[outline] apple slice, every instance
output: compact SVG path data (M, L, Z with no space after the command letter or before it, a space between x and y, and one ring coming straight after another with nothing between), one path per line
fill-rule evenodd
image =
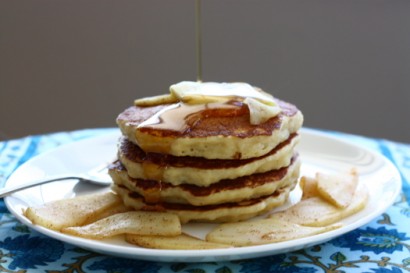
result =
M332 204L340 208L346 208L351 203L355 193L358 183L358 173L354 170L347 174L336 174L334 175L330 174L316 173L317 189L321 196L326 200Z

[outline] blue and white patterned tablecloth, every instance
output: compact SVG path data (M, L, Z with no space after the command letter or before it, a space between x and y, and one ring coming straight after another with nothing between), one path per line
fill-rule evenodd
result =
M81 272L169 272L192 273L213 272L218 273L241 272L298 272L302 273L325 272L354 272L389 273L410 272L410 145L384 140L367 138L331 132L331 134L354 142L383 154L395 164L399 170L403 181L403 189L402 193L393 205L382 215L370 223L360 228L328 242L313 247L290 253L254 259L226 262L202 263L160 263L137 260L130 260L93 253L61 242L47 237L28 228L17 221L8 211L0 198L0 272L64 272L68 273ZM15 169L30 158L60 145L74 141L107 133L115 129L93 129L34 136L0 142L0 186L2 186Z

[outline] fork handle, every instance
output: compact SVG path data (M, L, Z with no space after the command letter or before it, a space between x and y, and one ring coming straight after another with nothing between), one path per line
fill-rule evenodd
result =
M33 187L39 185L57 181L68 180L73 179L77 179L77 180L81 179L80 177L72 176L63 176L59 175L54 177L53 176L49 177L46 179L35 180L28 183L21 184L19 185L6 187L2 189L0 189L0 198L3 198L9 195L18 191Z

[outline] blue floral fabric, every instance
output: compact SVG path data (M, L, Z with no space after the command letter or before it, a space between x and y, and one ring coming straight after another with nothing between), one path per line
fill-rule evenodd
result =
M72 246L40 234L19 223L8 211L0 198L0 272L47 272L52 273L63 272L67 273L96 272L170 272L193 273L213 272L217 273L246 272L264 273L271 272L290 272L301 273L332 272L337 273L348 272L389 273L410 272L410 145L384 140L367 138L339 133L329 132L329 133L356 143L382 153L397 166L403 181L403 191L397 200L383 215L366 225L325 243L289 253L247 260L206 263L165 263L126 259L102 255ZM0 142L0 188L13 171L26 161L34 156L66 143L111 132L116 129L93 129L28 137Z

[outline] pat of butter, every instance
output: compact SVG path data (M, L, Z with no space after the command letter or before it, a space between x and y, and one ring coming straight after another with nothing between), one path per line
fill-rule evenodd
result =
M206 103L218 101L225 101L235 99L243 101L246 97L251 97L269 105L275 104L273 97L269 94L259 90L246 83L237 82L233 83L200 82L184 81L170 86L170 92L173 96L177 97L180 101L193 104L198 103Z
M271 118L276 116L281 112L281 108L277 105L268 105L262 102L251 97L249 97L244 100L245 105L246 104L247 104L250 112L250 123L254 125L260 124L265 122Z
M202 104L214 102L223 102L231 100L237 100L247 104L250 111L250 123L254 125L263 123L279 114L281 110L271 95L255 88L248 84L239 82L234 83L198 82L184 81L170 86L170 95L185 103L192 104Z

